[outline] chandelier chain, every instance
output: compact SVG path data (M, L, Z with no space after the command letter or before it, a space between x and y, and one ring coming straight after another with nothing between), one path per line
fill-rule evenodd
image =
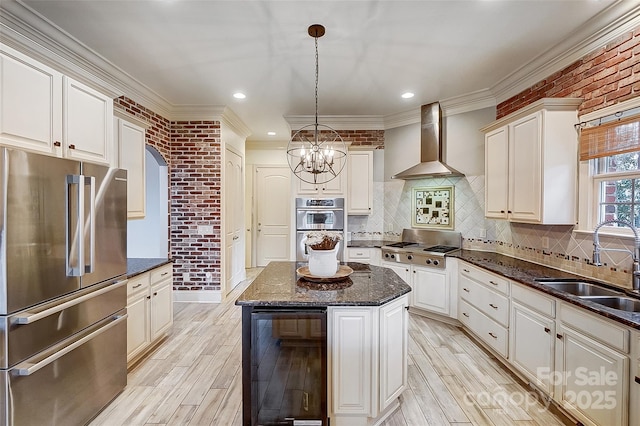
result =
M318 37L314 37L315 43L315 124L317 130L318 122L318 91L319 71L319 66L318 43Z

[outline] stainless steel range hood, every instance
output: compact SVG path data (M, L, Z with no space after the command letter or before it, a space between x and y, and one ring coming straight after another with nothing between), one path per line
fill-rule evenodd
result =
M440 104L437 102L421 106L421 140L420 163L393 176L392 179L417 179L431 177L455 177L464 175L444 162L443 155L443 147L441 131L442 124Z

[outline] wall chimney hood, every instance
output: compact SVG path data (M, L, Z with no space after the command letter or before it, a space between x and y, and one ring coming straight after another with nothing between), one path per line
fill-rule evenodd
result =
M432 177L453 177L464 176L463 174L446 164L443 159L443 147L441 133L442 124L440 103L437 102L421 106L421 120L420 163L393 176L392 179L416 179Z

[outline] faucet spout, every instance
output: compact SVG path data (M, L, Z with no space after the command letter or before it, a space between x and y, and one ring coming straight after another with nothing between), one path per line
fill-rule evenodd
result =
M640 291L640 235L637 228L628 221L613 219L611 220L604 221L597 225L594 230L593 241L594 248L593 253L593 264L596 266L601 266L600 251L620 251L622 250L602 248L599 241L599 231L602 226L616 223L630 228L633 232L635 237L634 240L634 251L625 250L621 251L627 251L632 255L633 264L632 271L632 289L635 291Z

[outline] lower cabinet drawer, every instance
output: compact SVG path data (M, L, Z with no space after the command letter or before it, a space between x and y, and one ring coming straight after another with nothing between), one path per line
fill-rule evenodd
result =
M469 304L464 300L460 300L459 305L459 319L466 327L503 357L508 359L508 330L491 319L474 307Z
M477 308L487 316L505 327L509 325L509 299L503 295L496 292L462 275L459 280L459 293L461 298L466 300L471 305Z

